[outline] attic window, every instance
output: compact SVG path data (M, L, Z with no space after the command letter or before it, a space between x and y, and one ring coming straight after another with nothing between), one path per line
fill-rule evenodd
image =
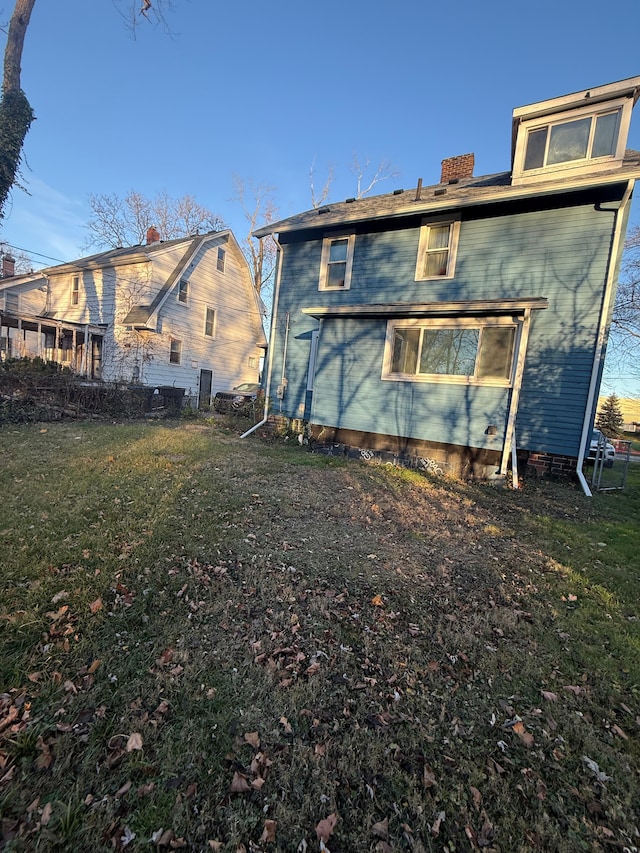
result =
M177 301L183 304L188 304L189 292L189 284L188 280L181 279L178 286Z
M80 281L80 277L78 275L74 275L71 280L70 299L70 306L77 306L79 303Z
M217 253L217 270L224 273L225 269L225 265L226 253L223 248L218 248Z
M8 313L19 313L19 294L9 292L5 292L5 311Z
M523 170L527 171L570 162L591 160L604 157L611 157L615 154L620 122L621 110L618 109L595 116L587 116L567 121L560 121L533 128L528 131Z
M623 161L633 103L633 98L618 97L607 100L601 98L595 102L590 99L582 99L578 107L560 110L545 109L545 103L514 111L517 131L512 180L514 185L552 178L557 174L558 178L576 174L588 174L619 167Z

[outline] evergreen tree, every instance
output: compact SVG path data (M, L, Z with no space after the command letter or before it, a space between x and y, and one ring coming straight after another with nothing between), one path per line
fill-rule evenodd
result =
M624 421L618 398L615 394L611 394L604 402L597 417L596 425L608 438L617 438L622 436Z

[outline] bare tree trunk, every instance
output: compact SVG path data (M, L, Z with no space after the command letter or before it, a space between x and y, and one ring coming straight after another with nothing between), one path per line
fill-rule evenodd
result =
M16 181L24 140L34 118L33 111L20 85L21 63L25 36L29 23L35 0L16 0L13 14L10 21L4 57L4 66L2 88L2 99L0 103L0 218L2 218L4 206L10 189Z

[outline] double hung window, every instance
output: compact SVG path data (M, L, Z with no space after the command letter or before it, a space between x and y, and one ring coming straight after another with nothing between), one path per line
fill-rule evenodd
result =
M443 278L452 278L454 274L457 247L460 223L459 219L448 219L438 220L424 220L421 227L415 275L415 280L423 280Z
M170 343L170 347L169 362L172 364L181 364L182 345L182 341L178 339L172 338Z
M189 296L189 282L185 279L181 279L179 282L177 296L177 301L182 304L188 304Z
M211 338L215 337L215 327L216 313L214 309L206 305L205 312L204 335Z
M78 275L74 275L71 280L70 299L70 306L78 306L79 302L80 284L80 278Z
M351 275L355 235L328 237L323 240L319 290L346 290L350 288Z

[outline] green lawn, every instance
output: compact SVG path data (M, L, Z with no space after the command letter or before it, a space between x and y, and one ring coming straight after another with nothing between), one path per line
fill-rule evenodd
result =
M314 455L296 444L255 436L241 441L234 426L197 420L186 422L6 426L0 433L0 540L3 585L0 601L0 851L311 851L324 845L333 853L361 851L634 851L640 841L640 527L640 464L632 465L626 489L586 497L575 486L526 480L520 492L425 477L407 471Z

